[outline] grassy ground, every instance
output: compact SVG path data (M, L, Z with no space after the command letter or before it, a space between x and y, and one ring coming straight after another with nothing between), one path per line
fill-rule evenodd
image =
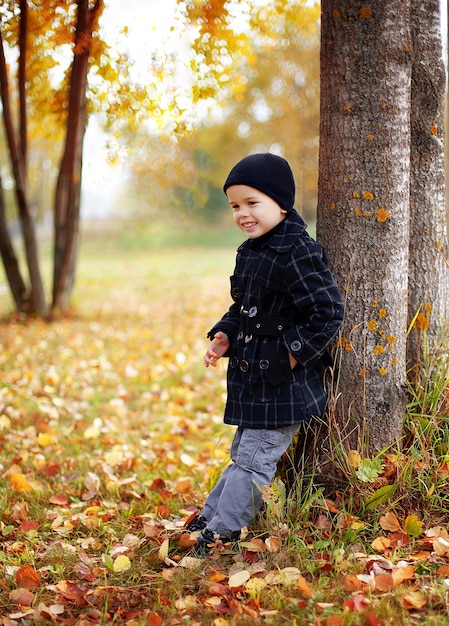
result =
M289 494L279 478L265 494L265 508L240 545L217 546L214 556L203 561L191 557L192 538L182 530L185 521L200 505L227 461L232 430L222 424L225 389L225 367L204 369L202 363L207 331L229 305L228 280L234 263L235 243L200 236L193 246L161 245L137 231L85 236L71 315L50 324L10 319L0 322L0 593L0 624L11 626L34 623L155 625L160 624L281 624L343 626L449 623L449 560L446 409L446 371L413 392L407 418L410 446L405 454L393 451L375 460L335 450L335 461L347 477L346 487L331 499L300 475ZM0 312L7 313L9 300L1 295Z

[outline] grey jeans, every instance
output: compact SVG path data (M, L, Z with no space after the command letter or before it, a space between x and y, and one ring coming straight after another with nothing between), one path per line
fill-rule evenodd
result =
M237 428L231 447L231 454L232 464L226 468L215 486L208 496L204 507L200 514L208 521L207 528L215 534L219 534L223 536L249 525L262 504L261 487L270 484L275 474L279 460L290 444L298 427L298 424L275 430L261 429Z

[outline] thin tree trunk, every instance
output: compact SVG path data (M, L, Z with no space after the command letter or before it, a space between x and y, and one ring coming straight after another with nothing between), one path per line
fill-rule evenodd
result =
M411 375L419 375L422 366L425 336L428 343L429 354L434 354L441 338L441 331L447 315L448 281L448 269L447 214L445 205L444 116L446 85L446 73L442 53L439 0L423 0L411 3L413 55L411 106L411 146L409 298L408 311L409 323L415 318L415 323L408 340L407 357Z
M334 273L347 300L346 315L341 341L341 359L334 417L344 446L357 448L367 436L370 451L378 451L398 441L401 437L406 399L406 352L410 143L409 120L411 71L410 38L410 0L382 0L368 5L362 0L337 5L329 0L322 0L320 163L319 168L317 235L328 253Z
M13 244L10 235L7 224L6 211L6 207L3 188L1 178L0 180L0 252L9 286L17 311L22 312L28 311L29 303L26 287L20 271L18 260L14 250Z
M4 123L15 183L15 190L24 243L27 262L31 285L31 302L33 310L41 317L47 315L47 307L39 265L38 248L34 221L31 213L27 195L24 162L15 136L10 104L8 80L2 33L0 27L0 84Z
M20 15L19 38L19 59L18 76L19 98L19 147L24 166L25 179L27 175L27 117L26 94L26 67L27 45L28 19L28 15L27 0L20 0Z
M70 86L66 141L58 178L55 197L55 233L53 299L52 310L63 310L68 306L74 281L79 239L80 201L83 143L86 124L86 89L90 46L93 28L102 6L102 0L98 0L89 11L89 0L79 0L75 41L75 47Z

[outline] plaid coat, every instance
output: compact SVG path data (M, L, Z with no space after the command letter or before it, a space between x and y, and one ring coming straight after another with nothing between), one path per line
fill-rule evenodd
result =
M225 423L248 428L276 429L301 422L323 413L327 399L324 381L324 367L332 363L327 348L336 337L344 316L343 301L328 266L323 248L308 235L305 224L296 211L292 209L277 227L262 237L246 241L238 248L234 273L231 277L231 295L234 301L228 311L207 335L212 338L217 331L224 331L230 339L229 358L227 373L227 399L224 417ZM291 370L288 352L290 352L299 363Z

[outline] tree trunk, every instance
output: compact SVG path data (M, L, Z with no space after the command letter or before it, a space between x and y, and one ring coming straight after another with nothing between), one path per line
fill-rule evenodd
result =
M89 54L93 28L102 6L102 0L97 0L89 11L89 0L78 0L78 8L74 54L70 85L66 140L57 183L55 198L55 223L53 300L52 305L53 312L67 308L69 303L74 281L79 239L80 203L83 142L86 124L86 94Z
M17 311L24 312L28 310L29 306L26 287L20 271L19 265L10 236L7 224L5 198L1 178L0 180L0 252L5 270L6 275L10 289Z
M25 166L18 142L15 135L10 104L8 80L2 33L0 28L0 83L5 129L15 183L15 190L24 243L27 262L31 285L31 303L33 311L40 316L45 316L47 312L47 306L40 272L37 241L34 221L31 212L27 195L25 175Z
M411 105L411 156L410 202L409 293L408 313L409 323L415 319L414 327L410 332L407 349L407 358L411 376L419 374L422 364L425 335L428 342L429 354L434 354L441 339L442 325L447 315L448 281L448 270L447 215L445 206L444 121L446 74L442 53L439 0L422 0L411 4L413 55Z
M410 39L410 0L380 0L369 5L359 0L337 5L329 0L322 0L321 67L321 111L317 234L328 253L333 271L347 300L346 315L341 338L341 355L335 415L343 445L357 448L365 437L369 437L369 451L378 451L399 440L401 436L406 402L406 354L410 141L409 121L411 70Z

